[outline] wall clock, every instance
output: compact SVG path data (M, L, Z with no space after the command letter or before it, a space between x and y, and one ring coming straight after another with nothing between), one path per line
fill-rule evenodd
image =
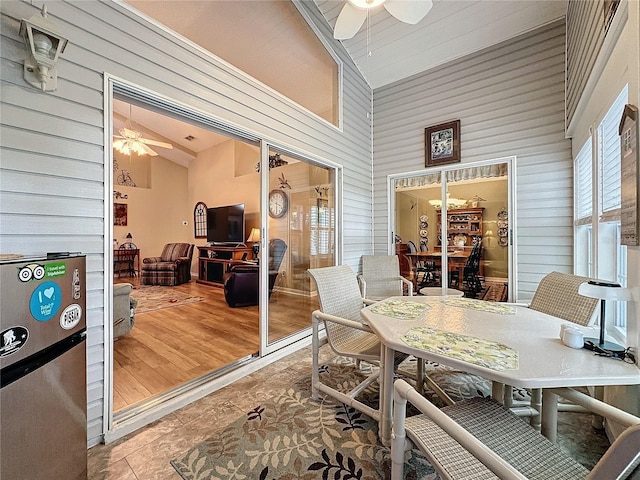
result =
M273 218L281 218L285 216L288 210L288 196L283 190L275 189L269 193L269 215Z

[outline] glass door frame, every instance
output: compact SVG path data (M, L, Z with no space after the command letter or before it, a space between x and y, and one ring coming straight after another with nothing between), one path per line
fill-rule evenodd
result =
M334 170L335 203L334 258L336 264L341 264L343 255L342 214L343 169L339 164L266 140L265 135L237 127L208 113L139 85L105 72L103 82L104 149L104 205L103 278L103 316L104 330L103 341L102 435L106 438L116 439L138 427L150 424L149 418L156 419L166 398L147 402L133 412L115 420L113 408L113 369L114 361L112 324L113 300L113 283L111 278L113 271L113 174L112 169L114 160L111 146L114 130L112 117L114 96L126 97L129 101L144 104L148 107L171 113L234 139L258 145L260 149L260 198L261 248L268 244L268 170L261 167L269 164L269 147L305 160L313 164ZM285 347L311 336L311 321L308 328L269 346L267 342L268 269L260 265L259 281L260 285L260 339L259 358L263 357ZM216 379L205 376L186 386L184 390L176 394L172 392L170 402L182 402L181 397L190 398L191 393L213 382L221 383ZM120 433L114 436L116 428Z
M508 263L508 296L507 301L512 302L518 298L517 266L516 217L516 204L515 200L516 184L516 156L508 156L489 160L466 163L461 163L409 172L387 175L388 200L387 204L388 220L388 254L395 254L396 204L396 194L395 185L397 180L405 179L440 173L440 180L442 207L441 212L442 218L446 218L447 212L446 202L448 183L456 183L447 181L446 173L450 171L501 164L507 164L507 207L509 222ZM442 267L442 290L448 285L448 269ZM448 265L447 248L442 248L442 265ZM443 220L442 225L443 231L439 232L443 239L447 238L446 224Z
M333 186L335 206L335 227L333 231L334 253L334 262L337 266L342 262L343 242L342 228L343 224L342 218L343 184L343 168L339 164L304 153L295 150L274 142L261 140L260 171L261 209L260 216L261 228L260 251L265 252L270 241L268 208L269 202L269 155L272 150L297 158L310 164L333 170ZM311 321L309 318L309 327L287 336L282 339L269 343L268 320L269 316L268 267L268 262L260 262L260 287L259 291L260 317L260 348L259 353L261 357L265 356L303 339L311 335Z

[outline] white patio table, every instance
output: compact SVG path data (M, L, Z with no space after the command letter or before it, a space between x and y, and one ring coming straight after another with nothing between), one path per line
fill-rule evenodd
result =
M392 297L362 309L363 319L380 338L382 351L382 363L379 434L383 444L390 445L393 398L393 361L395 351L399 351L478 375L500 385L534 389L561 387L622 385L640 384L640 368L620 360L598 356L589 350L569 348L560 341L559 334L563 320L522 306L463 298L427 296ZM556 441L557 396L543 391L542 414L542 433L552 440ZM502 401L502 390L494 387L493 396Z

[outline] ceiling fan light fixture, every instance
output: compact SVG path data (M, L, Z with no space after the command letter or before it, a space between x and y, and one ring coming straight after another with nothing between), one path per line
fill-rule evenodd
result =
M146 155L147 153L141 143L135 140L129 139L119 139L113 142L113 148L123 154L128 155L135 153L139 155Z
M367 10L375 8L383 4L387 0L347 0L350 4L357 8Z
M334 39L343 40L353 38L365 22L370 10L382 5L392 16L402 22L410 24L416 24L424 18L433 6L433 0L347 0L337 18L334 28Z

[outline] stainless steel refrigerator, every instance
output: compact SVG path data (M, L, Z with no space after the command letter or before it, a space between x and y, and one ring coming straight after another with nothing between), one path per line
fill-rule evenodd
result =
M5 480L54 480L87 479L86 360L86 286L85 257L77 254L49 254L27 258L2 259L0 265L0 479Z

